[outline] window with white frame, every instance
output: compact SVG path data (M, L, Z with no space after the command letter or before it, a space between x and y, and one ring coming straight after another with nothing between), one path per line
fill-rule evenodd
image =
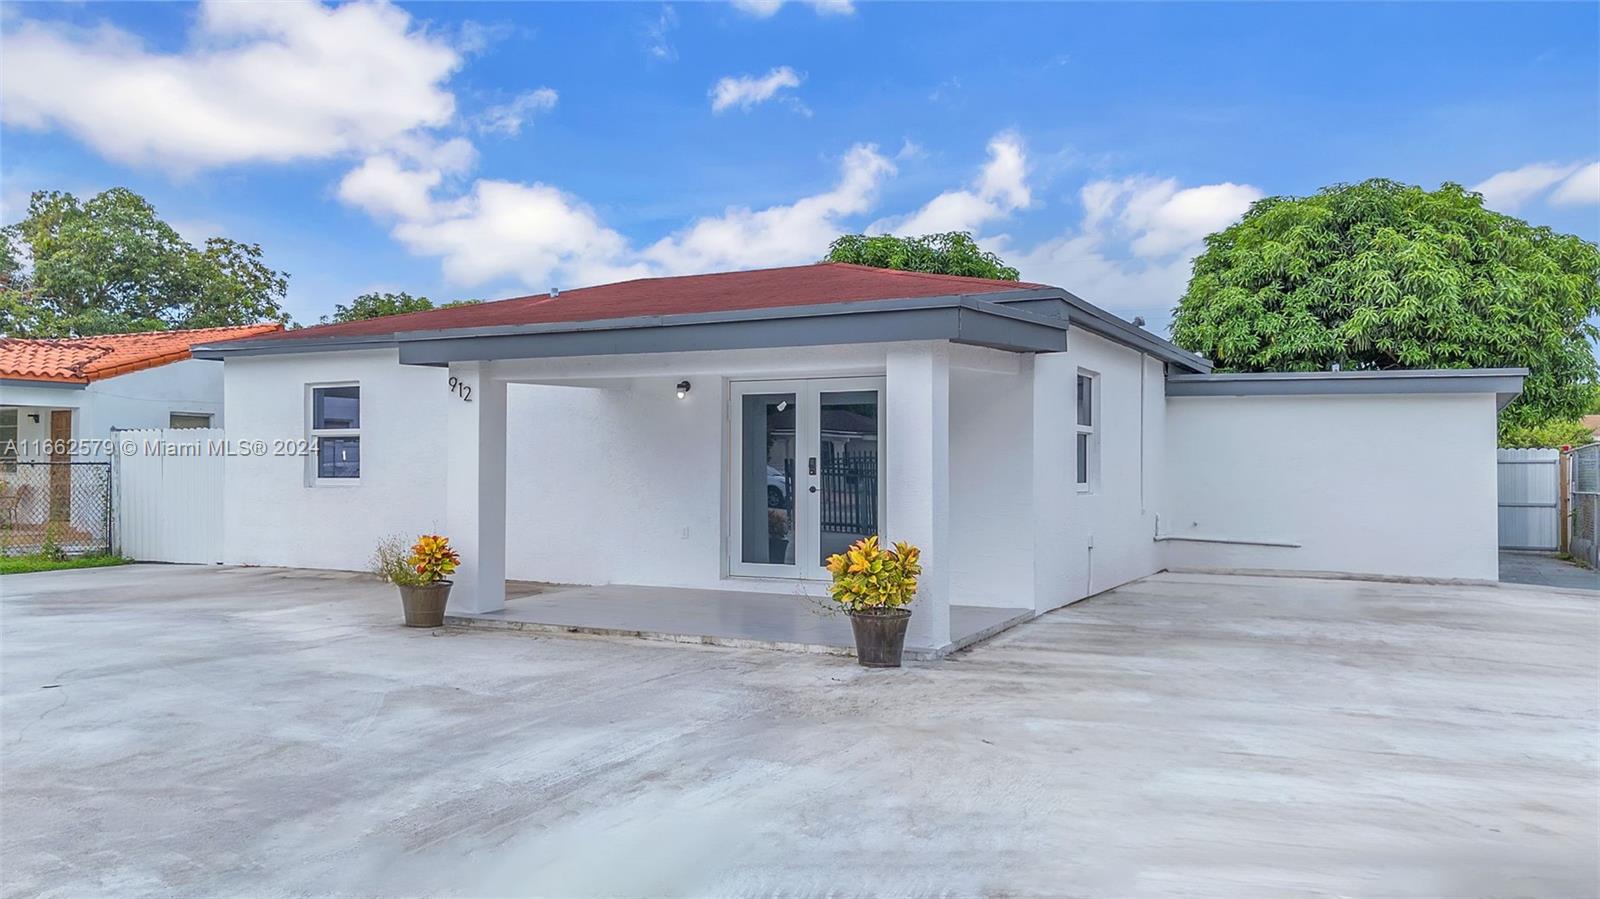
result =
M360 478L360 389L358 384L335 384L310 386L310 436L316 446L312 461L314 482L350 482Z
M1076 380L1075 482L1079 491L1090 491L1097 480L1098 470L1098 408L1098 376L1092 373L1079 371Z
M170 412L169 417L169 429L206 429L211 427L212 416L207 413L196 413Z

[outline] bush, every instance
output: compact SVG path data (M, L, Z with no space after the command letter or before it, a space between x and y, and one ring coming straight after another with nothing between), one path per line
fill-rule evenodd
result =
M896 543L891 551L881 549L876 535L854 543L845 554L835 554L828 559L827 566L833 579L828 592L835 601L848 612L885 610L903 607L913 601L918 585L917 578L921 573L919 548L904 542Z
M1527 426L1508 424L1502 425L1499 445L1503 448L1558 448L1564 445L1579 446L1586 445L1594 440L1594 434L1578 420L1554 420L1540 424Z
M425 584L435 584L444 580L458 568L461 558L449 545L448 538L438 535L422 535L411 549L408 562Z
M400 586L425 586L428 582L414 568L410 562L411 550L399 535L392 535L381 540L377 546L369 563L369 571L383 581Z

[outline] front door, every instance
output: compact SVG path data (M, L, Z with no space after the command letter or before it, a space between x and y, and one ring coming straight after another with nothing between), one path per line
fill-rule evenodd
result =
M879 532L883 505L881 470L883 380L870 378L734 382L730 394L732 482L729 545L729 571L736 575L818 579L826 577L825 560L857 540Z
M72 410L53 410L50 414L51 463L49 479L49 521L61 522L69 519L71 508L71 466L67 464L71 459L70 453L72 438Z

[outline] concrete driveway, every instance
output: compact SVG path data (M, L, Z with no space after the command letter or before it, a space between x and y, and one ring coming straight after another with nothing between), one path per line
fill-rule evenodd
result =
M892 672L866 672L845 658L591 638L403 630L391 590L353 575L289 570L143 566L6 577L0 583L1 880L6 896L173 895L1010 894L1274 896L1280 895L1596 895L1600 605L1588 596L1503 587L1441 587L1269 578L1161 575L1034 621L953 659Z

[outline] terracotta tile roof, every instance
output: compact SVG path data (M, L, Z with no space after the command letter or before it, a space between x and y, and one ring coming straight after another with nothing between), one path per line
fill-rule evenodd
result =
M338 324L323 325L268 335L267 339L311 340L320 338L385 336L401 332L586 321L664 315L724 312L876 300L903 299L1022 290L1047 286L1034 283L891 270L843 263L820 263L780 268L643 279L562 291L555 297L543 294Z
M52 340L38 339L0 338L0 378L19 380L82 384L190 358L192 346L247 337L259 337L284 329L280 323L266 323L244 326L147 332Z

